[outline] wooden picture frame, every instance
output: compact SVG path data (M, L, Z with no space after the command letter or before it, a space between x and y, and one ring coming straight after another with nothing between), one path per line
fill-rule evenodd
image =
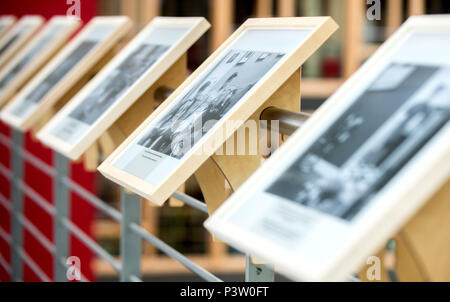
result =
M205 227L220 239L238 249L275 265L279 271L296 280L311 281L343 281L356 272L419 210L450 178L450 126L449 117L450 61L447 55L450 51L450 16L412 16L286 143L228 200L205 222Z
M202 17L155 17L88 85L86 85L38 134L38 139L58 152L74 160L78 159L112 125L154 84L169 70L205 32L209 27L209 23ZM120 80L125 74L129 79ZM120 84L124 85L122 89L117 89ZM144 60L138 65L140 57ZM147 107L149 115L152 108ZM103 99L102 104L98 101ZM102 94L107 96L102 98Z
M57 107L68 101L79 89L85 85L96 72L103 67L111 57L117 44L121 40L131 27L131 22L127 16L113 16L111 17L95 17L63 49L6 105L0 113L0 118L9 125L22 131L26 131L35 125L40 126L47 121L49 115L53 115L52 109L57 112Z
M4 16L0 16L0 39L12 28L15 23L17 19L15 16L11 15L2 15Z
M307 58L313 54L338 27L330 17L308 17L306 18L283 18L249 19L188 78L162 105L133 132L118 149L101 164L98 170L108 178L133 191L158 205L162 205L167 198L213 154L203 151L203 146L209 146L211 150L216 150L248 119L258 110L273 93L297 71ZM220 77L222 67L229 63L234 67L249 60L255 64L249 57L257 54L257 62L260 58L264 65L251 70L247 68L250 73L255 72L258 76L255 83L233 83L237 85L244 85L240 97L235 99L231 109L221 113L227 115L217 122L188 152L169 169L159 166L158 169L163 168L166 175L159 175L159 171L150 171L159 183L153 184L116 166L114 161L129 157L123 155L128 148L133 148L135 140L140 140L142 135L146 135L147 126L151 126L152 131L158 128L151 125L165 118L169 118L171 108L179 108L189 100L190 96L195 92L195 97L204 91L204 87L208 85L215 86L226 77ZM228 137L217 138L217 134L225 131L225 125L228 120L237 121L232 128L226 130ZM212 85L209 77L221 78ZM174 163L174 157L161 157ZM255 85L246 90L250 84ZM236 74L232 74L229 78L233 78ZM268 60L263 59L267 55ZM162 156L159 152L156 156ZM228 79L223 83L228 83Z
M15 56L0 71L0 106L6 102L40 69L63 45L81 25L81 21L77 18L73 17L60 16L56 16L51 18L38 34Z
M0 68L3 68L6 63L23 47L25 46L32 37L38 30L44 22L44 18L40 16L32 15L22 17L18 22L16 22L13 26L0 40Z

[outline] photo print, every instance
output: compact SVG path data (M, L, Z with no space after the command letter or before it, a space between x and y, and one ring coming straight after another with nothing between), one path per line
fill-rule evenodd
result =
M60 80L64 78L76 64L77 64L97 45L99 41L86 40L81 43L63 60L59 66L55 69L33 90L20 102L11 110L12 114L18 117L23 117L29 113L45 96L46 94L50 92L53 87L58 84Z
M0 49L0 56L3 55L3 54L10 46L16 42L21 35L21 32L17 32L11 37L10 38Z
M68 142L73 140L79 137L83 129L87 129L87 126L91 125L107 110L163 55L170 47L166 45L150 44L144 43L135 50L96 87L69 115L69 118L64 120L52 130L52 134L61 139Z
M138 145L177 159L182 158L207 131L205 124L210 128L225 115L285 54L280 53L240 50L230 50L218 63L179 100L175 106L153 125L149 131L139 139ZM185 145L186 140L181 138L186 138L190 144Z
M267 192L347 221L352 221L373 198L450 120L450 68L395 63L390 65L335 123L298 159L276 180L268 187Z
M53 27L44 35L41 38L36 44L27 54L27 55L22 58L0 81L0 90L5 88L27 65L29 63L48 45L62 29L62 27Z

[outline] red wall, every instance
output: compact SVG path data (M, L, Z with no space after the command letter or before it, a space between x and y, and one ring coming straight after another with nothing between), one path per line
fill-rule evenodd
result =
M65 15L71 5L65 0L0 0L0 15L11 14L19 17L28 14L38 14L43 16L47 19L55 15ZM25 250L49 277L53 278L53 258L32 235L25 231L24 236L24 242ZM25 180L28 185L53 204L53 183L52 179L29 164L25 164ZM26 216L48 239L53 240L53 219L45 212L26 197L24 203L24 211ZM91 234L91 226L96 212L92 207L76 195L72 194L71 205L72 220L88 234ZM79 241L72 237L70 256L78 256L81 260L81 266L82 272L88 279L93 280L93 276L90 265L93 258L92 252L85 247ZM53 152L35 140L27 133L26 138L26 149L49 164L53 164ZM85 171L81 165L72 165L72 178L87 189L94 191L94 174ZM81 18L85 24L97 14L97 0L81 0ZM0 205L0 227L10 233L10 218L8 212ZM0 163L10 168L10 151L0 144ZM0 174L0 193L9 199L10 191L10 183ZM10 263L10 249L7 243L0 239L0 254ZM40 281L28 267L24 264L24 281ZM0 122L0 133L10 136L11 130L4 124ZM9 281L11 277L0 267L0 281Z

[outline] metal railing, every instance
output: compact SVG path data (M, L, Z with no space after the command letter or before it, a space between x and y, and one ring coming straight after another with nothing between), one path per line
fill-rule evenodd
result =
M142 282L141 271L141 246L143 240L149 243L184 266L194 274L207 281L217 282L222 280L141 227L141 197L121 190L121 211L117 210L81 186L70 179L70 164L68 159L55 152L53 167L24 149L24 136L20 131L13 130L11 139L0 133L0 143L11 150L11 170L0 163L0 173L11 182L11 203L0 193L0 206L4 207L10 214L11 220L11 236L0 227L0 237L11 245L11 265L0 255L0 265L10 274L13 281L23 281L23 264L25 263L41 281L53 281L26 252L23 247L23 230L28 231L53 257L54 281L67 281L67 269L66 260L69 255L69 234L73 235L96 255L108 263L120 276L120 281ZM98 210L102 212L121 224L120 251L120 262L75 224L70 219L70 192L75 193ZM50 177L54 183L54 206L42 196L23 181L25 161ZM53 242L46 237L36 226L23 215L23 201L25 196L47 213L54 219ZM253 264L247 256L246 281L273 281L273 270L265 266ZM173 197L191 207L204 213L208 213L206 204L192 197L180 192L174 192ZM87 281L86 277L82 275L82 281Z

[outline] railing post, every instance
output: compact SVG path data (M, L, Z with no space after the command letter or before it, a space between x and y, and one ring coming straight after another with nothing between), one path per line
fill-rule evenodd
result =
M64 180L65 177L70 177L70 163L68 159L55 151L54 156L55 170L56 172L54 182L54 203L55 207L54 228L54 242L55 246L54 263L54 281L61 282L67 281L66 273L67 269L65 262L69 253L69 232L63 223L63 219L69 217L69 207L70 193L69 188L65 185Z
M246 259L245 282L274 282L275 279L274 268L273 266L265 264L255 264L253 261L251 256L247 255Z
M23 229L19 218L23 211L23 194L20 185L23 178L24 164L21 151L24 146L24 134L17 130L12 130L13 141L11 151L12 168L11 189L11 197L12 201L11 214L11 244L12 266L12 281L22 281L23 271L23 265L20 250L23 246Z
M141 197L135 194L128 194L122 187L121 192L121 207L122 217L121 232L120 253L122 264L122 270L120 278L121 282L129 282L131 277L136 277L141 278L141 271L140 267L142 246L141 238L130 228L130 224L133 223L140 225L141 217Z

